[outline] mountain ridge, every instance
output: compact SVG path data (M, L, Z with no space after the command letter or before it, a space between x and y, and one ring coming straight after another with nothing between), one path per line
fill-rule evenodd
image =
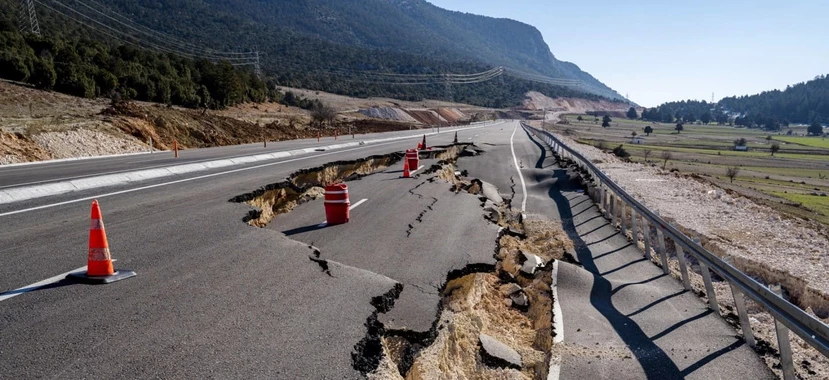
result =
M443 9L423 0L308 0L300 2L289 0L191 0L163 3L146 0L112 0L107 5L149 27L162 27L163 31L185 39L198 41L213 46L218 45L229 46L227 39L219 37L219 32L232 39L236 46L258 47L268 56L263 60L269 68L277 64L272 57L290 49L310 38L341 45L420 55L451 61L473 62L491 66L506 66L523 72L555 78L579 80L598 90L600 95L611 98L622 98L616 92L573 63L557 60L538 29L528 24L505 18L497 18ZM290 41L275 48L263 34L279 34L279 39ZM190 25L211 24L225 25L226 33L215 27L194 30ZM391 69L387 67L372 67L372 69Z

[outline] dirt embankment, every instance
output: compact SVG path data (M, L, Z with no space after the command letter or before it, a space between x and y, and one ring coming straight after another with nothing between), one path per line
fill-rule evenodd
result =
M619 103L602 100L592 100L572 98L551 98L537 92L532 91L527 93L523 103L523 108L527 110L534 110L536 111L545 110L553 115L552 119L558 119L558 115L569 114L578 114L599 113L608 114L612 116L624 116L630 107L628 103Z
M256 104L245 104L218 111L202 111L142 102L126 102L114 104L105 99L88 100L0 81L0 165L32 161L148 151L151 138L156 149L171 149L174 140L183 148L196 148L315 137L318 133L325 137L352 133L356 134L405 130L423 125L400 108L396 112L403 116L404 122L367 117L360 115L339 115L335 124L324 128L312 127L309 111L274 103Z

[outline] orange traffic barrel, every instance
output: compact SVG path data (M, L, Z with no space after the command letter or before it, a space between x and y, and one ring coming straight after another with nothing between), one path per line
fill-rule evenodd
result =
M350 204L347 185L343 183L330 185L325 187L324 204L325 202L326 223L329 225L334 225L348 223L350 219Z
M407 149L406 152L405 158L406 158L408 165L411 171L416 171L419 167L419 157L418 150L414 149Z

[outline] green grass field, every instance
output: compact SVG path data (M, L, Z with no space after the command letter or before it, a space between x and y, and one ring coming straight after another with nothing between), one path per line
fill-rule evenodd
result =
M672 123L653 123L614 118L610 128L604 128L593 122L593 116L586 116L584 122L578 122L575 115L569 115L570 124L565 125L557 124L554 128L575 138L581 143L597 146L602 144L607 151L622 144L635 162L643 162L643 150L650 149L650 163L660 168L664 163L660 157L663 151L674 152L673 157L666 167L678 169L683 173L695 173L706 176L716 183L736 189L763 203L787 213L800 217L813 219L829 225L829 197L811 196L812 192L829 193L829 140L811 137L787 136L762 130L713 125L686 125L683 131L677 134ZM748 139L749 152L733 151L733 142L740 138ZM740 167L740 172L732 185L725 175L726 168L733 166ZM768 149L772 146L766 139L770 134L775 141L780 142L781 150L772 157ZM630 143L632 131L645 139L646 144L636 145ZM650 136L644 136L643 127L650 124L654 131ZM805 128L793 127L794 134L805 133Z
M775 136L774 139L790 143L798 144L810 147L815 147L820 148L829 149L829 140L819 137L804 137L782 136Z
M809 209L824 215L829 215L829 197L813 196L814 195L802 194L786 193L776 192L775 194L780 197L795 202L797 202Z

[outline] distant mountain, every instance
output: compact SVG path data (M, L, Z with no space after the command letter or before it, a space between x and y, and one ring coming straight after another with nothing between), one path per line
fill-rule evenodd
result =
M106 6L114 9L141 24L204 45L228 49L257 48L263 52L266 71L282 74L285 68L300 69L310 66L320 70L340 69L389 70L398 72L417 71L418 59L411 62L394 62L370 55L404 54L400 59L416 56L428 60L470 63L487 67L505 66L528 73L557 78L581 80L605 97L620 98L619 94L573 64L556 59L536 28L520 22L445 10L422 0L194 0L169 1L147 0L109 0ZM299 51L312 48L330 53L323 56L304 54ZM347 56L348 67L335 66L344 62L343 56ZM343 46L358 48L344 51Z

